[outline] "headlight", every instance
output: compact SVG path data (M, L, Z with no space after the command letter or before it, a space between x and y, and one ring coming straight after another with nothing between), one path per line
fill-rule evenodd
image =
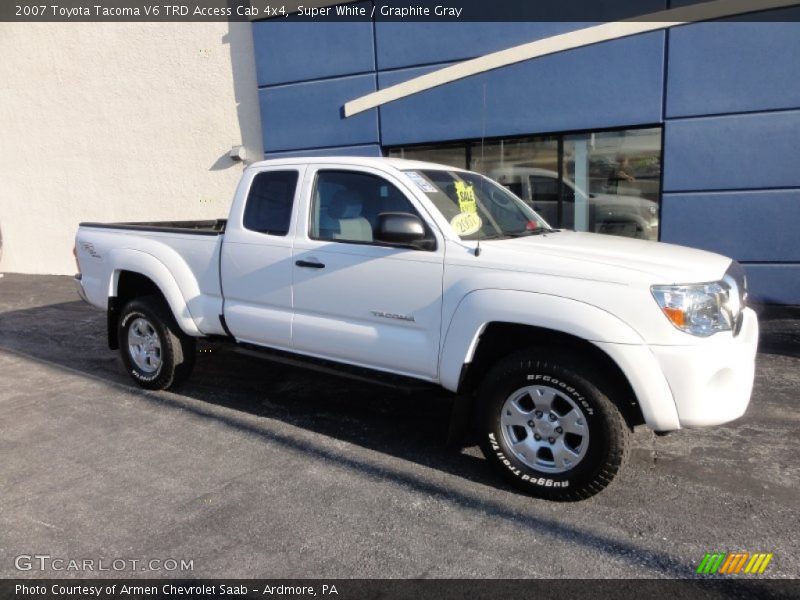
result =
M744 280L739 263L734 263L721 281L708 283L679 285L652 286L651 291L662 311L674 326L683 331L698 336L709 336L721 331L738 331L746 297Z

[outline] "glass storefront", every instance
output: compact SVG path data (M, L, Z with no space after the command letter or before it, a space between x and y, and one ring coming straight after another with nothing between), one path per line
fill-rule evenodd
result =
M397 148L390 150L389 156L436 163L461 168L463 169L468 168L466 148L462 142L461 144L449 145L444 144L440 145L421 146L410 148Z
M388 156L427 161L465 168L488 175L512 191L556 227L654 240L658 238L658 203L660 198L661 146L661 128L649 128L485 141L475 141L388 149Z

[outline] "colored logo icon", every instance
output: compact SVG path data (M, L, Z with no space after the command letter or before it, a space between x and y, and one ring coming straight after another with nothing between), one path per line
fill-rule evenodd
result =
M696 574L763 574L773 557L773 553L748 553L744 552L732 553L719 553L706 553L696 570Z

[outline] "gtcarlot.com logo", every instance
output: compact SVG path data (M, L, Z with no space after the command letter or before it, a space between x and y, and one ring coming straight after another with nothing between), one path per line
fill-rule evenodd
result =
M193 560L169 558L139 559L117 558L112 559L100 558L69 558L55 557L44 554L24 554L14 557L14 567L19 571L91 572L108 571L193 571Z
M696 570L696 574L763 574L773 557L773 553L750 553L744 552L728 553L719 552L715 553L706 553Z

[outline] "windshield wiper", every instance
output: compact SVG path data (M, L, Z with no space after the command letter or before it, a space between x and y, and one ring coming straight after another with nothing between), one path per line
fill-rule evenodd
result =
M509 232L504 235L514 238L524 237L544 234L553 233L560 231L561 230L549 228L537 228L537 229L521 231L522 232Z
M504 232L486 235L479 239L473 241L486 241L507 239L524 237L557 232L562 231L558 229L546 228L538 228L534 230L527 230L519 232Z

